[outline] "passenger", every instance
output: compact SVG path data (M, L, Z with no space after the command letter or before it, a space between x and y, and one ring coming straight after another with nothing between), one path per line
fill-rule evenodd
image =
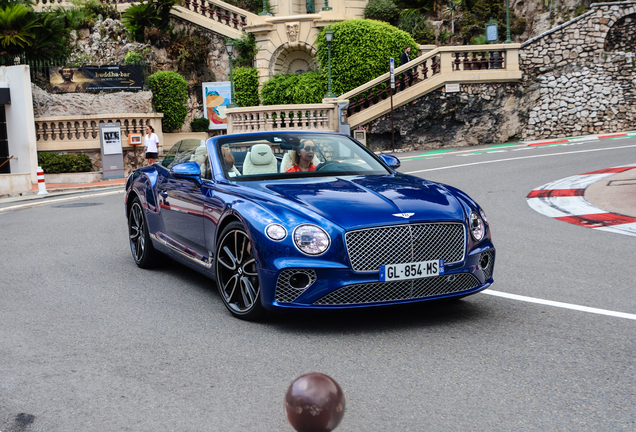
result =
M229 177L233 177L238 175L240 176L241 175L237 168L235 166L235 160L232 154L229 150L225 148L221 148L224 162L225 162Z
M316 146L314 142L310 139L301 140L301 143L304 144L303 148L291 153L292 160L293 166L285 171L288 173L301 172L314 171L317 166L312 163L315 153Z

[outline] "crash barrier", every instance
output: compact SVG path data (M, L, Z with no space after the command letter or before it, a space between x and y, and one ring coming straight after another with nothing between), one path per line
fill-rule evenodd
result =
M41 166L37 166L37 173L38 187L39 191L38 191L37 195L45 195L49 193L46 190L45 180L43 170Z

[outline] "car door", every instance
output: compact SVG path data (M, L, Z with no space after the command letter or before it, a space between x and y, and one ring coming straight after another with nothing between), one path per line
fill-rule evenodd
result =
M204 215L203 210L205 189L203 188L200 180L178 178L168 171L157 187L157 191L161 209L161 213L168 240L171 246L184 254L199 260L207 259L208 255L205 245L205 238L203 224ZM180 163L194 161L196 148L206 145L200 140L182 140L173 162L169 165L168 170Z

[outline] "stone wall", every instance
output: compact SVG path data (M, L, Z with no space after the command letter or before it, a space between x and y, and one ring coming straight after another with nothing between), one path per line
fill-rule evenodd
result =
M517 84L498 84L462 85L460 93L445 94L441 88L395 110L396 148L434 148L446 146L460 146L602 133L636 129L636 24L636 0L627 2L594 4L590 11L522 44L520 55L520 66L523 72L522 82ZM368 142L373 149L391 148L391 118L389 113L368 124ZM623 52L606 52L606 47L623 50Z
M443 87L395 110L393 116L395 127L395 147L407 149L416 148L428 149L449 146L465 146L505 142L508 138L517 134L519 130L519 116L514 108L520 101L523 91L521 83L499 83L495 84L462 84L460 93L445 93ZM369 123L368 143L373 150L383 150L392 148L391 115L387 114Z
M605 52L606 47L633 49L636 38L628 31L634 29L632 22L636 16L636 1L616 3L601 3L593 5L590 11L573 20L522 44L520 66L524 73L524 87L531 90L526 98L537 97L533 107L523 116L527 126L522 132L522 138L530 139L609 132L634 129L636 125L636 72L634 68L634 54L630 52Z

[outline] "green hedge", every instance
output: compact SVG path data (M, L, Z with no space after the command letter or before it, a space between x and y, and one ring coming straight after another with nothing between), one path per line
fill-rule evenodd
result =
M393 23L397 21L400 13L400 10L392 0L370 0L364 10L364 14L365 18L383 21L390 23Z
M204 117L200 117L202 118L197 118L191 121L190 125L193 132L208 132L209 128L210 120Z
M44 173L50 174L59 173L89 172L92 171L92 164L90 159L87 155L81 154L62 154L46 152L38 153L38 165L42 168Z
M235 91L235 103L242 107L259 106L259 94L258 90L259 84L259 76L257 68L239 68L233 71L233 76Z
M307 72L300 75L292 74L275 76L265 83L261 91L261 98L264 105L295 104L300 104L321 103L324 96L327 91L327 83L323 76L317 72Z
M389 57L395 58L398 66L400 56L406 46L411 46L412 59L419 47L411 35L387 23L374 20L362 19L356 19L330 25L335 35L331 45L332 84L334 93L341 95L389 71ZM320 62L323 79L327 80L328 60L328 54L327 43L325 39L325 29L318 35L316 43L318 47L317 55Z
M149 86L153 94L152 104L155 111L165 114L162 120L162 128L164 132L172 132L181 128L184 123L187 112L186 103L188 96L187 82L180 74L170 71L159 71L149 77Z

